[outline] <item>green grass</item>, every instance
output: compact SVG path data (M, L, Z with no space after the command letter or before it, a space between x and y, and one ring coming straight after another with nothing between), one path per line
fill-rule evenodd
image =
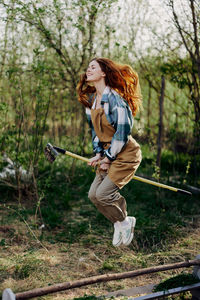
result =
M27 198L27 190L23 191L23 196L20 206L16 198L16 192L11 188L0 187L1 198L0 203L1 214L0 223L0 230L7 229L0 241L0 246L5 257L4 263L0 268L2 283L10 278L16 281L15 291L20 290L18 282L38 280L30 286L23 288L27 290L38 286L38 281L44 286L50 283L61 282L68 280L68 272L74 265L65 265L65 256L72 258L76 269L76 261L81 258L80 268L83 268L83 274L87 273L96 275L114 272L121 272L156 265L177 261L181 258L188 259L194 258L192 250L188 251L195 243L189 233L195 231L199 225L198 219L200 214L199 195L189 197L133 180L120 191L127 200L128 214L136 216L137 220L134 239L132 243L126 250L116 249L112 246L112 239L113 229L109 221L98 212L87 196L88 191L95 174L91 168L82 162L77 161L74 168L71 158L61 157L52 165L47 163L41 164L40 172L38 178L38 192L41 197L37 217L35 214L38 204L34 198ZM63 256L59 263L55 263L55 277L43 257L38 257L37 253L43 248L39 242L43 243L45 247L55 249L56 255L60 252ZM152 175L153 167L144 159L137 173ZM6 257L6 251L21 245L25 247L24 251L15 256L12 260ZM90 272L93 256L86 257L91 250L99 258ZM76 253L77 257L73 258L73 253L70 249L74 244L78 248ZM74 299L96 299L96 296L86 296ZM121 288L121 283L115 283L115 289ZM41 224L45 224L45 228L41 231L39 228ZM178 249L172 250L178 241ZM107 285L107 290L112 290L112 286ZM31 234L35 233L38 240ZM182 175L184 178L184 167Z
M76 168L72 171L71 159L62 158L52 165L45 164L38 180L38 187L39 191L43 196L40 204L41 220L38 214L37 219L38 224L44 223L46 227L44 232L40 238L53 242L63 242L72 243L79 238L83 236L89 236L85 239L85 243L90 242L90 233L94 233L101 236L109 226L109 222L100 214L89 200L87 196L88 191L95 174L88 166L81 162L76 162ZM185 228L194 220L193 216L200 214L199 201L199 197L196 196L190 197L166 190L155 187L151 185L133 180L120 191L127 201L128 215L134 215L137 219L137 242L133 243L133 247L139 251L157 251L166 247L171 243L184 234ZM4 220L2 216L1 224L10 224L18 217L28 220L34 213L36 209L37 203L30 203L25 200L20 207L16 202L11 201L9 204L11 209ZM9 194L2 189L3 201L4 204ZM98 243L98 239L91 238L93 243ZM139 172L143 173L143 165L141 164ZM55 229L57 230L56 236L51 231ZM107 235L111 234L108 228ZM3 239L0 243L6 243ZM70 213L73 209L73 213Z
M171 243L184 234L185 229L192 220L194 215L200 212L198 198L194 196L191 201L190 197L184 195L180 195L171 191L162 190L150 185L132 180L121 192L127 200L128 214L136 216L137 220L137 241L132 246L140 251L157 251L166 247ZM70 182L63 182L61 178L53 178L54 182L46 192L46 196L41 205L41 210L44 221L48 229L59 228L59 233L54 237L55 242L59 241L72 243L82 236L87 236L84 243L99 243L94 238L90 241L89 233L93 233L97 235L102 235L109 226L109 222L102 216L90 202L87 196L87 192L95 174L86 166L79 165L75 173L73 178L70 178ZM71 206L77 210L75 216L69 214L66 218L66 212L71 210ZM46 237L48 240L48 232L46 232ZM108 233L111 234L108 229Z
M45 266L44 262L41 260L37 258L32 255L27 255L29 256L20 257L16 260L13 274L13 278L18 279L23 279L27 278L32 274L35 272L39 272L43 271L44 273Z

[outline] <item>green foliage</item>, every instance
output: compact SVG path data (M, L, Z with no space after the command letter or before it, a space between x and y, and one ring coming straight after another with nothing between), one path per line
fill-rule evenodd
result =
M14 163L15 175L0 181L1 204L11 205L1 217L1 225L14 224L18 221L24 222L42 241L69 243L80 242L86 249L88 245L95 247L102 243L102 236L109 250L112 232L110 224L88 200L87 192L95 174L90 168L69 158L59 157L52 166L45 161L43 150L47 141L77 153L92 156L92 148L84 114L75 92L80 73L84 72L92 55L107 56L120 62L132 65L139 75L142 89L144 110L136 117L134 130L143 149L143 160L138 173L171 184L171 180L176 179L174 184L182 189L182 184L200 184L199 173L200 166L199 145L199 123L195 104L199 103L194 88L198 86L197 69L188 57L181 58L164 50L157 56L154 48L143 56L137 50L136 36L140 31L140 25L132 23L140 14L131 14L131 23L122 28L120 33L120 15L123 15L123 6L116 0L96 0L66 1L54 0L47 3L28 1L8 1L2 19L6 22L5 41L1 40L0 125L0 171L6 166L3 156L4 152ZM199 198L194 194L193 199L135 181L131 181L122 191L127 200L129 214L137 217L136 237L129 249L135 251L142 267L146 267L147 262L143 257L143 252L157 252L168 247L186 234L186 228L195 228L195 216L199 214ZM10 275L17 279L23 280L45 268L43 261L33 256L25 256L17 259L11 275L6 268L0 265L0 271L3 279ZM160 78L164 73L166 80L164 123L164 139L160 170L155 166L158 125L158 98L160 94ZM0 238L0 246L6 249L12 244L20 243L21 236L28 236L30 232L22 234L15 229L8 229L6 237ZM100 272L120 270L121 265L108 256L101 266ZM29 180L24 180L20 173L21 167L30 175ZM144 5L145 1L137 1L133 7L141 11L139 4ZM82 299L95 299L98 297L85 295ZM184 280L183 276L178 279L181 284ZM40 224L46 225L41 230ZM136 57L142 57L137 62Z
M19 279L24 279L28 277L34 273L32 272L39 272L43 270L44 272L45 265L43 261L34 257L30 256L24 257L18 257L20 258L16 261L14 273L14 278Z
M115 258L113 260L113 258L108 256L108 258L102 263L102 267L100 268L100 272L103 273L111 271L116 272L122 272L123 267L123 263L119 261L119 260Z
M170 172L172 176L174 171L174 175L178 175L179 180L185 184L187 183L192 184L193 184L195 177L195 170L200 168L200 164L199 155L195 156L187 154L182 153L178 153L174 154L173 152L168 150L164 150L162 154L162 157L161 168L164 174L170 174Z
M197 75L197 70L191 60L192 59L186 58L183 59L179 58L178 61L169 63L164 63L161 67L161 69L162 73L163 73L170 76L170 81L177 84L180 89L183 89L189 85L190 85L190 81L188 75L189 73L194 74L196 73Z
M87 195L90 185L95 175L91 168L82 163L65 156L59 156L52 165L44 161L44 156L39 166L39 175L37 179L37 187L40 197L40 201L31 206L29 210L23 206L25 198L22 202L22 206L19 211L20 215L26 220L37 211L37 223L45 225L41 238L55 243L56 241L72 243L83 236L83 244L99 244L98 236L103 236L109 227L109 223L96 209L90 202ZM197 214L199 210L198 205L198 199L194 195L192 203L189 197L165 190L160 190L156 187L135 181L132 181L121 191L127 200L128 210L128 214L137 216L137 244L133 245L137 249L144 249L144 251L157 251L158 249L167 247L171 240L175 240L182 234L185 227L192 216ZM152 175L153 171L153 156L149 158L149 153L144 150L143 159L140 169L140 173ZM176 162L172 153L166 151L163 155L162 165L163 171L170 177L170 170ZM178 160L180 171L179 175L188 182L188 178L190 173L191 167L188 171L188 161L192 160L182 155ZM8 197L12 199L13 192L6 189L0 188L2 197L1 201L5 203ZM10 213L10 222L13 222L18 215L14 211ZM116 268L110 261L105 263L104 268ZM71 215L72 207L76 212L75 216ZM58 230L55 236L53 230ZM5 244L6 240L0 241ZM74 163L76 163L76 167L74 169ZM162 183L163 178L159 179ZM144 157L146 152L147 158Z
M12 37L12 45L7 54L5 64L2 69L0 111L0 148L1 154L5 153L14 163L16 175L3 181L1 189L2 202L17 196L19 204L30 201L35 212L35 223L44 221L47 231L62 228L56 238L65 241L74 241L77 236L88 234L88 240L84 243L90 243L94 238L89 236L91 230L90 226L95 227L99 234L105 230L106 220L94 209L88 210L83 207L89 205L87 194L94 173L69 158L58 158L54 165L50 166L45 162L43 151L46 142L50 142L76 153L92 155L90 136L83 111L77 100L75 89L79 76L86 69L88 61L94 53L107 53L109 57L112 49L112 58L125 58L128 64L134 65L140 76L143 94L144 110L135 120L135 131L141 127L141 135L137 138L142 140L143 147L143 161L139 171L158 180L161 173L165 181L178 174L180 183L187 183L194 184L200 160L198 155L192 156L195 141L192 136L194 114L190 101L188 107L187 88L187 78L188 72L196 75L196 71L187 57L181 59L175 64L168 58L163 62L163 52L158 55L147 53L144 59L144 66L128 57L129 43L119 43L116 25L106 19L110 12L114 13L113 8L117 8L117 0L102 1L90 0L74 1L70 4L55 0L47 4L30 2L24 3L17 1L14 6L7 7L5 19L14 24L22 19L26 21L26 26L22 21L18 29L8 25L8 30ZM182 219L187 209L194 212L194 207L188 208L187 198L182 207L179 199L165 192L134 183L123 190L128 199L136 198L134 205L130 200L129 208L131 213L137 214L144 229L139 232L139 247L151 247L162 244L162 235L168 239L176 226L186 226ZM163 73L166 77L166 108L164 117L165 137L160 170L155 166L158 113L158 98L160 91L160 78ZM65 214L70 211L76 201L81 205L79 222L67 220ZM21 166L30 176L28 181L23 180L19 170ZM149 91L151 91L149 123L147 127L147 111ZM107 34L102 38L99 24L105 24L103 32ZM21 36L13 33L23 27L24 31ZM5 162L1 159L0 165L1 171L5 166ZM100 227L96 228L95 221L102 223ZM178 119L179 129L177 129L174 119ZM169 204L175 207L174 212L170 210ZM177 82L180 88L176 97ZM146 239L145 234L149 234L150 238ZM69 235L63 234L66 229ZM116 15L121 11L118 7ZM143 201L138 202L136 196ZM179 234L177 229L173 235ZM189 149L189 154L183 152ZM87 224L90 216L91 223ZM148 203L148 208L143 204ZM164 220L166 213L168 218ZM182 149L181 145L187 146Z

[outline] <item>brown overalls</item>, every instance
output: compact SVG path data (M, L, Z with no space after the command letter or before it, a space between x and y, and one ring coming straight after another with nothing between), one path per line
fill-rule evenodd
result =
M127 215L126 206L126 202L123 196L120 195L119 190L131 180L137 169L141 161L142 157L140 147L138 143L130 135L128 141L128 142L117 156L115 160L111 164L108 173L97 169L96 176L90 188L88 196L102 214L107 218L113 223L119 221L123 221ZM115 132L114 127L108 122L103 108L95 109L96 110L91 109L91 117L95 132L99 139L103 144L104 149L107 149L110 145L113 136Z

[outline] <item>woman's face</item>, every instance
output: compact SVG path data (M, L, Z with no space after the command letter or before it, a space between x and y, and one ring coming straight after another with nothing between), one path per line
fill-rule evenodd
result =
M105 73L101 70L99 63L95 60L94 60L90 62L86 72L87 81L92 82L97 82L101 80L105 77Z

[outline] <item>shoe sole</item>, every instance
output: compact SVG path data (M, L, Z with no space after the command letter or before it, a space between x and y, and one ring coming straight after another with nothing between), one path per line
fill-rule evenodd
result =
M134 217L129 218L131 219L131 233L129 239L123 244L127 246L131 243L131 242L134 236L134 230L136 223L136 218Z

